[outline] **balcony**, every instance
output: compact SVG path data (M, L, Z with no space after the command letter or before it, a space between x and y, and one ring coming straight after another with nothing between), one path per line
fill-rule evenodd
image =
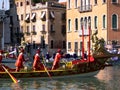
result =
M30 32L33 34L31 35L37 35L37 32L35 31Z
M25 32L25 33L28 37L30 34L30 32Z
M85 5L87 6L82 6L78 7L78 11L81 13L86 12L91 12L92 10L92 5Z
M52 29L50 31L51 34L55 33L55 31L56 30Z

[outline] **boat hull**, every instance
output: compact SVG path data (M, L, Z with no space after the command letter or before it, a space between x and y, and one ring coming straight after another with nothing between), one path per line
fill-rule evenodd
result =
M50 74L52 78L60 78L75 77L87 77L96 75L100 70L93 71L84 73L81 73L74 70L66 70L68 71L64 70L50 70L49 73ZM42 78L49 78L49 77L46 71L34 71L30 72L10 72L14 77L19 78L39 78L37 77ZM5 72L0 72L0 78L10 78L8 74Z

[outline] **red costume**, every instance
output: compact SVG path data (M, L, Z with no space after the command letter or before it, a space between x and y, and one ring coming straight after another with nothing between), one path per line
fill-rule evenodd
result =
M61 50L59 48L58 50L58 54L57 52L53 63L52 70L59 68L59 64L61 57L61 53L60 55Z
M22 67L23 69L23 61L25 61L23 53L25 51L21 50L21 52L18 57L15 64L16 68L16 71L19 71Z
M38 50L34 57L33 68L35 70L44 70L44 66L43 65L40 61L40 54L39 56L40 51Z
M3 59L2 54L2 53L0 53L0 63L2 63L2 57Z

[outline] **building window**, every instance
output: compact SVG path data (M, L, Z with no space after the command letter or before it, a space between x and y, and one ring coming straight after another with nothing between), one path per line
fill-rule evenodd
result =
M85 11L91 11L90 0L82 0L79 2L81 3L80 6L81 4L80 9L83 13L83 11L87 12Z
M71 49L71 42L68 42L68 49Z
M42 31L45 31L45 24L43 24L42 27Z
M84 23L84 27L86 31L87 29L87 18L85 16Z
M106 3L106 0L103 0L103 3Z
M62 25L61 32L63 36L66 35L66 25Z
M55 19L55 15L54 11L50 11L49 14L49 19L53 19L51 20Z
M66 49L66 41L63 41L63 49Z
M35 25L33 25L33 30L35 33Z
M71 30L71 19L68 19L68 32L72 31Z
M31 21L34 22L36 21L36 13L32 13Z
M53 49L53 46L54 44L53 40L51 40L51 49Z
M75 22L75 31L78 30L78 19L76 17Z
M21 14L21 21L23 21L23 14Z
M54 29L54 25L52 23L50 26L50 31L56 31Z
M78 50L78 42L75 42L74 49L75 51Z
M30 4L29 1L26 1L26 5L29 5Z
M78 0L75 0L75 8L79 7L78 6L77 3L78 5Z
M84 35L88 35L88 26L87 17L85 17L84 22Z
M23 6L23 2L20 2L20 6Z
M118 18L116 14L113 14L112 17L112 29L117 29L118 26L116 25L118 25L117 20L118 22Z
M94 28L97 29L97 16L95 16L94 19Z
M41 12L41 18L40 16L41 20L45 21L46 19L46 12L44 11Z
M81 18L80 22L81 26L81 30L82 30L83 24L83 18Z
M97 0L94 0L95 5L97 5Z
M27 27L27 33L29 33L30 32L29 27L28 25Z
M117 0L112 0L112 3L117 3Z
M106 28L106 15L103 15L103 28Z
M80 42L80 50L82 50L82 42Z
M72 8L71 7L71 0L68 0L68 9Z

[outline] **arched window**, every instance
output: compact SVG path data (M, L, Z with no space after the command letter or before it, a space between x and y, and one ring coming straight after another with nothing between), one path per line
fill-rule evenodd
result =
M72 8L71 7L71 0L68 0L68 9Z
M113 14L112 17L112 29L117 29L118 26L116 25L118 25L117 20L118 22L118 18L116 14Z
M87 18L85 16L84 23L84 27L86 31L87 28Z
M103 28L106 28L106 15L103 15Z
M78 19L76 17L75 22L75 30L78 30Z
M68 19L68 32L72 31L71 30L71 19Z
M94 28L97 29L97 16L95 16L94 19Z
M81 18L80 21L81 30L82 30L83 24L83 18Z
M78 5L78 0L75 0L75 8L79 7L78 6L77 3Z

